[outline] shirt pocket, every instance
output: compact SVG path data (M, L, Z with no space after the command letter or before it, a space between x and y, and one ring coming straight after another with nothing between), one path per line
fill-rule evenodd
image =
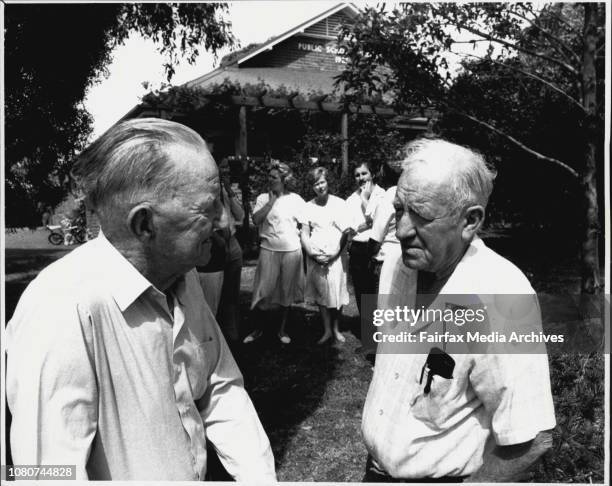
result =
M425 394L424 389L428 378L426 369L421 382L419 383L421 374L420 370L414 377L414 391L411 401L411 413L418 421L422 422L432 429L438 431L443 431L445 423L452 414L452 400L451 396L452 392L453 379L447 379L437 375L434 376L429 393Z
M186 356L185 365L189 382L194 400L201 398L205 392L211 375L218 357L218 350L217 341L212 337L208 337L201 341L193 340L185 344Z

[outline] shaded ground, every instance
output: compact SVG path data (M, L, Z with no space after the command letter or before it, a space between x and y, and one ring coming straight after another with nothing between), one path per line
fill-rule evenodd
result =
M292 345L282 346L272 335L248 346L240 345L233 350L245 378L245 383L269 435L275 455L279 481L361 481L366 453L360 434L361 411L372 372L371 366L357 350L360 343L349 330L359 325L353 297L350 304L344 312L343 328L348 342L338 345L316 346L316 342L322 331L317 312L308 306L296 306L291 315L288 330L293 339ZM551 372L558 426L554 433L554 449L531 476L531 481L552 482L603 482L603 448L604 398L603 357L598 355L551 356ZM517 233L510 237L499 234L487 239L487 244L516 263L529 277L538 292L571 294L579 291L578 262L575 242L552 238L545 241L528 232ZM46 244L44 231L6 239L6 315L10 318L19 296L29 281L45 266L70 250ZM248 313L255 261L248 261L243 270L241 301L244 334L249 330ZM545 320L551 315L543 302Z
M341 327L347 339L346 343L318 346L316 342L322 334L322 326L316 309L303 305L295 306L290 316L287 330L292 337L292 343L288 346L280 344L275 335L277 316L269 316L271 332L259 341L249 345L240 345L234 352L245 378L245 383L271 441L277 463L278 479L282 481L361 481L366 451L360 438L360 426L361 412L372 371L370 363L355 351L361 344L349 329L359 326L356 305L352 302L345 311ZM250 301L255 262L248 262L243 269L241 298L245 333L250 329L247 313Z

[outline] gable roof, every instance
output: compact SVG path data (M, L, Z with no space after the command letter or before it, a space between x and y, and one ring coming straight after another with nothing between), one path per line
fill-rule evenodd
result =
M339 3L333 7L287 31L284 33L270 39L264 43L258 48L248 53L236 61L238 65L256 56L261 53L271 49L279 43L293 36L294 35L302 32L313 25L340 11L345 10L350 17L354 18L358 15L359 11L353 4L347 3Z

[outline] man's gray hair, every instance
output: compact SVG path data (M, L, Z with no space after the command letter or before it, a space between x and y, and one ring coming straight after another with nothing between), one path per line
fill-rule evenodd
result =
M176 144L188 145L203 149L207 148L203 139L193 130L179 123L155 118L140 118L126 121L112 127L80 154L72 170L72 175L86 198L88 208L101 214L119 204L132 203L137 202L136 198L154 194L158 197L165 193L165 189L172 188L180 179L178 171L167 155L167 147Z
M420 138L407 144L403 151L402 169L404 170L418 163L426 163L434 168L439 166L441 170L450 170L452 176L448 182L452 192L451 196L453 205L455 210L461 210L472 204L478 204L486 208L491 193L493 189L493 183L497 172L487 164L483 155L472 149L437 138Z

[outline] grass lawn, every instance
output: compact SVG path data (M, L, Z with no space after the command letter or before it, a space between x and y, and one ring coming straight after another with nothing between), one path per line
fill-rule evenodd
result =
M359 324L353 300L345 311L344 328L347 342L330 346L317 346L316 342L323 330L315 308L296 306L291 314L289 332L294 339L290 347L279 344L272 333L268 338L247 346L240 346L235 352L249 391L273 446L280 481L360 481L363 476L366 452L360 433L361 412L372 373L371 364L356 350L361 342L349 331ZM529 476L529 481L546 482L602 482L604 454L604 361L601 355L582 355L550 356L551 375L558 426L554 432L554 446L542 462ZM247 314L254 266L246 266L243 270L242 316ZM568 269L559 269L559 281L566 285L566 280L577 283L565 274ZM548 292L555 290L553 283L546 281Z
M303 305L295 306L291 313L288 330L294 341L290 345L282 346L273 333L250 346L238 345L233 351L245 378L245 383L271 441L277 464L278 479L282 481L361 481L366 455L360 432L361 413L372 372L371 364L356 350L361 344L351 331L359 326L356 307L353 300L344 311L343 328L347 341L341 344L317 346L315 341L321 336L322 328L316 309ZM540 482L603 482L604 437L604 361L601 355L550 356L552 380L558 426L554 432L554 447L528 479ZM517 264L529 277L538 292L566 294L577 293L579 289L579 278L574 250L541 243L542 247L517 239L501 239L487 243ZM6 255L6 316L10 317L19 296L27 284L41 268L65 252L46 249L20 250L8 249ZM249 329L249 307L255 261L248 261L243 270L241 303L244 333ZM273 316L269 316L271 330L275 329Z
M250 345L242 345L234 352L245 377L246 385L272 443L277 464L278 479L282 481L361 481L366 453L360 434L361 411L372 373L371 364L355 350L361 343L350 331L360 324L354 302L345 310L342 325L347 341L341 344L327 344L319 346L316 342L322 334L322 326L316 309L305 305L295 306L290 316L288 330L294 341L289 345L280 345L274 332ZM242 311L246 321L255 266L244 266L243 273ZM271 323L271 330L275 330L275 325Z

